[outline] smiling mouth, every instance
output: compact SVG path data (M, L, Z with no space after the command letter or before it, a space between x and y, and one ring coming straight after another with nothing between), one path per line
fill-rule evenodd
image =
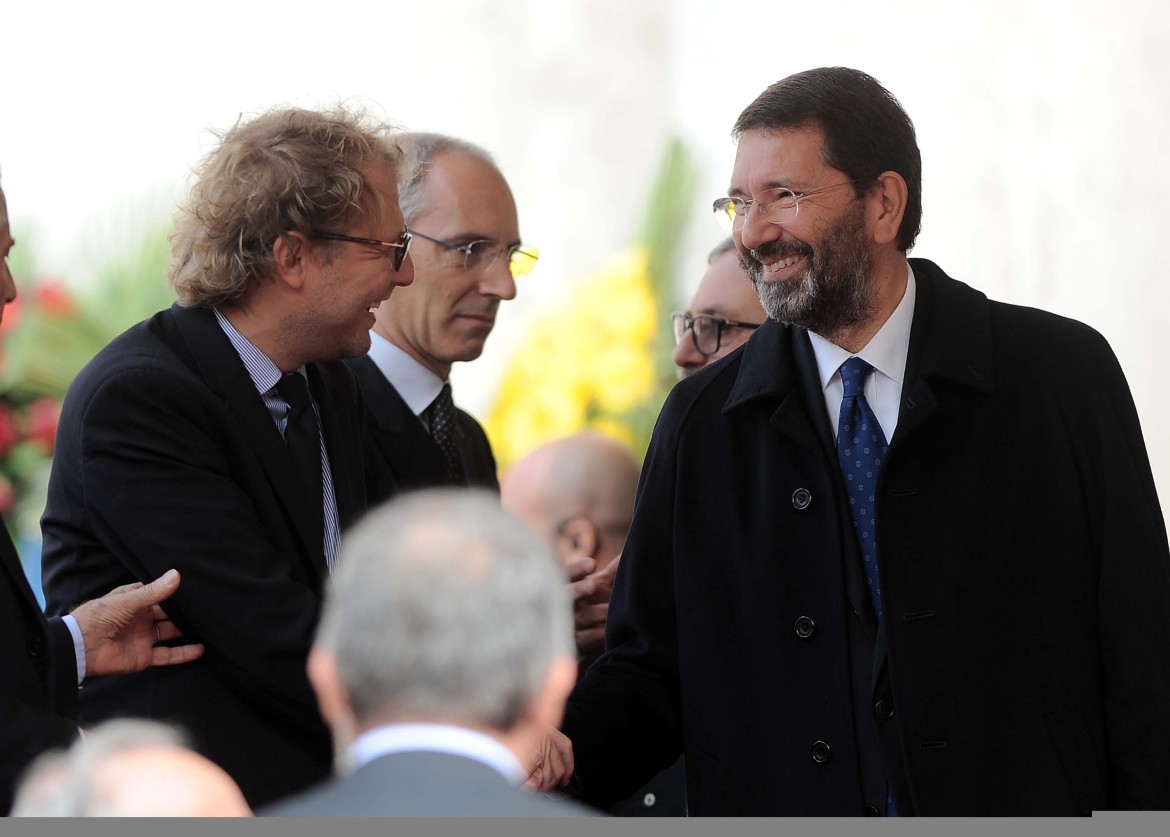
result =
M791 255L769 264L761 264L762 270L766 273L773 274L790 267L801 261L805 258L803 254Z

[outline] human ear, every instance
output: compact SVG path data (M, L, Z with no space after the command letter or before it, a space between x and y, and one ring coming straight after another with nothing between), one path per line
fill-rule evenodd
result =
M875 184L871 186L867 194L868 207L867 212L874 240L877 244L887 244L897 241L907 202L908 189L904 178L896 172L888 171L879 175Z
M272 261L276 278L294 288L299 289L303 286L306 276L306 268L310 254L309 240L301 232L291 231L282 235L273 243Z

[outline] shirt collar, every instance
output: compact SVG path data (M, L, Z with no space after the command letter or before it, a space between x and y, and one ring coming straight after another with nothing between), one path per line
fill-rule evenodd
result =
M239 332L221 312L217 307L213 312L218 323L242 361L258 392L262 394L269 392L282 378L283 374L277 365L271 359ZM304 367L300 366L297 371L304 375Z
M900 390L904 379L916 294L916 285L913 272L907 263L907 282L903 297L894 311L865 347L856 354L885 376L896 382ZM826 389L842 363L854 355L815 333L808 332L816 360L822 389Z
M468 758L492 768L513 786L521 786L528 775L515 755L497 740L483 733L462 727L435 723L403 723L378 727L361 734L351 745L348 752L351 768L356 769L378 758L395 753L426 751L444 753Z
M430 405L438 395L445 382L400 348L375 332L370 331L371 345L369 357L395 389L416 416L421 415Z

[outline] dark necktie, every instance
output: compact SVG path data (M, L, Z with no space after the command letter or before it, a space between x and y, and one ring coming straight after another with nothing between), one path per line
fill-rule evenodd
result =
M858 356L844 361L840 368L844 391L840 412L837 437L837 449L858 544L871 597L879 620L883 617L875 526L875 502L878 473L888 447L884 433L863 393L864 383L873 368Z
M865 381L873 370L872 366L857 356L844 361L840 368L844 391L838 424L837 447L852 518L870 594L878 620L882 618L882 606L875 524L876 485L880 467L888 448L886 437L863 392ZM886 816L898 816L892 793L887 791Z
M305 377L296 371L283 376L276 386L279 393L290 405L285 427L285 441L294 463L303 480L314 515L312 519L313 529L318 534L317 543L323 543L323 500L321 438L315 410Z
M456 425L455 407L453 401L450 385L445 383L439 394L427 409L428 422L431 435L443 454L447 481L450 485L461 485L464 481L462 464L455 437Z

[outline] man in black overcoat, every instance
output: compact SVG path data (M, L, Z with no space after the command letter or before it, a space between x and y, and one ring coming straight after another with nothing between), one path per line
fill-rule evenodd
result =
M715 202L770 317L742 349L676 385L662 412L643 470L636 511L611 600L606 652L571 696L564 728L575 749L577 791L599 804L618 797L685 751L691 815L1076 815L1099 809L1170 809L1170 569L1166 533L1134 403L1107 341L1085 325L1040 311L993 302L924 259L906 259L921 222L921 163L912 124L897 101L873 77L845 68L826 68L797 74L773 85L742 113L734 129L739 144L727 198Z

